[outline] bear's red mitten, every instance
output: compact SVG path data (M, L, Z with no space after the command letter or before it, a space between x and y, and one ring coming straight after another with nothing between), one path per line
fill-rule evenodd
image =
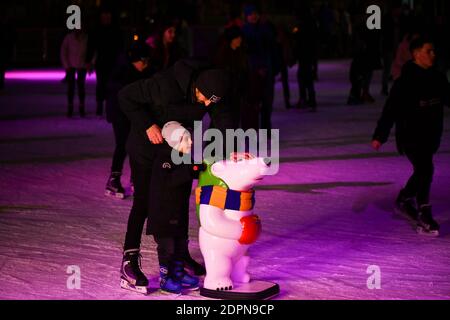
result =
M238 239L239 243L248 245L254 243L258 238L261 232L261 222L258 216L256 215L250 215L241 218L240 221L242 225L243 230L241 236L239 240Z

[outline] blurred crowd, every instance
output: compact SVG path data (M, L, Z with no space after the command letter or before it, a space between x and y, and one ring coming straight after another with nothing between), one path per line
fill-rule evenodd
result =
M449 51L447 38L448 25L443 16L429 17L414 11L411 6L400 1L394 1L389 8L382 8L382 30L369 30L366 25L366 1L353 1L348 7L342 2L331 4L326 0L312 5L299 3L291 16L278 20L259 9L256 5L246 4L231 7L227 22L219 28L220 34L214 52L193 52L193 36L186 20L178 15L162 15L150 20L148 28L136 27L133 34L124 36L117 13L112 7L100 6L95 23L88 28L67 33L62 43L60 57L66 72L64 81L67 85L68 116L72 116L76 86L78 93L80 115L85 116L85 80L87 74L95 72L97 78L96 93L96 115L101 116L104 112L106 98L108 94L107 85L115 68L126 61L132 47L141 47L144 43L148 48L148 76L171 66L179 59L195 56L206 57L210 63L229 69L233 76L233 103L235 124L245 128L271 128L271 117L275 79L280 80L283 88L284 105L288 109L292 107L314 111L318 108L314 83L318 80L318 59L350 58L349 80L352 86L346 103L353 105L375 102L370 89L374 70L382 70L382 93L387 96L392 80L398 78L402 65L411 58L408 49L410 41L422 34L433 37L436 47L438 59L437 67L446 73L449 63ZM4 15L2 15L0 33L2 45L0 49L0 91L4 85L4 75L14 56L15 31ZM298 101L291 101L288 74L288 69L297 65Z

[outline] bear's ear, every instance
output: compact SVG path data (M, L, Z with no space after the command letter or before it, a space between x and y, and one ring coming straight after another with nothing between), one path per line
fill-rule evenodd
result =
M211 168L211 172L215 175L219 175L221 173L225 170L225 166L223 161L221 161L213 164Z

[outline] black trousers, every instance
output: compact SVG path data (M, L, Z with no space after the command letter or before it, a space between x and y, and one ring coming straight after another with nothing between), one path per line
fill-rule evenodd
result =
M274 93L274 85L275 81L274 76L270 70L268 70L268 73L264 80L264 89L261 106L261 129L265 129L269 130L268 134L270 135L270 130L272 129L271 118L273 109Z
M282 86L283 90L283 94L285 105L286 108L290 108L290 92L289 85L288 72L288 68L286 64L284 63L282 63L280 70Z
M75 90L75 81L77 85L78 94L80 105L84 105L85 99L85 86L87 69L79 69L71 68L66 71L68 89L67 96L69 105L73 105L74 96Z
M316 95L314 85L314 63L298 63L297 77L299 88L299 96L301 100L310 103L316 103Z
M108 81L112 71L111 70L110 68L97 68L96 71L96 93L97 109L96 111L97 115L101 115L103 112L103 103L106 99L107 87Z
M112 122L113 131L114 131L115 142L115 146L112 163L111 172L122 172L125 159L127 155L126 148L126 144L127 140L130 130L130 124L129 120L123 117L121 117Z
M430 192L434 171L433 156L432 152L414 150L412 151L406 151L405 153L408 159L413 167L413 173L409 179L404 189L405 196L410 197L416 197L418 205L429 204L430 196Z
M359 58L354 58L351 65L350 70L350 78L351 84L350 97L357 99L361 99L363 93L369 93L370 86L373 74L373 70L364 65L364 61Z
M139 249L141 244L141 237L148 214L150 197L150 185L153 161L151 159L138 159L130 154L131 175L134 187L134 195L132 208L129 215L126 235L125 237L124 250L135 249Z
M391 69L394 57L393 56L394 54L390 52L385 52L382 57L383 61L382 82L382 89L388 91L389 87L389 82L391 74Z
M249 78L248 101L244 106L242 113L242 129L246 130L249 129L268 129L270 135L271 123L271 117L273 109L274 91L274 77L271 70L267 69L263 69L261 70L251 70ZM259 118L261 118L261 125L259 125Z
M262 93L264 92L264 83L265 79L264 76L257 72L257 70L251 70L249 77L248 94L246 103L242 104L241 121L241 126L243 130L253 129L257 130L260 128L259 121L261 110Z
M370 90L370 87L373 75L374 70L369 70L363 74L362 86L363 94L366 93L368 94Z
M0 90L4 88L5 82L5 78L6 68L0 65Z

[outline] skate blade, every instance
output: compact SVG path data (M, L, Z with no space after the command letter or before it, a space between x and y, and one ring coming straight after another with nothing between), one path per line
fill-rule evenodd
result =
M147 295L150 293L147 287L141 286L135 286L123 279L121 279L121 284L120 282L121 288L128 290L146 295Z
M105 196L112 197L110 198L124 199L125 197L126 196L122 193L116 193L109 190L106 190L105 192Z
M177 292L172 292L161 289L159 289L158 292L166 296L174 298L180 297L182 294L182 292L176 293Z
M417 226L416 230L418 234L433 237L438 237L439 235L439 231L437 230L431 230L433 231L428 230L425 228L421 226Z
M200 289L200 285L199 287L198 285L193 287L187 286L183 286L183 288L181 289L191 291L196 291Z

